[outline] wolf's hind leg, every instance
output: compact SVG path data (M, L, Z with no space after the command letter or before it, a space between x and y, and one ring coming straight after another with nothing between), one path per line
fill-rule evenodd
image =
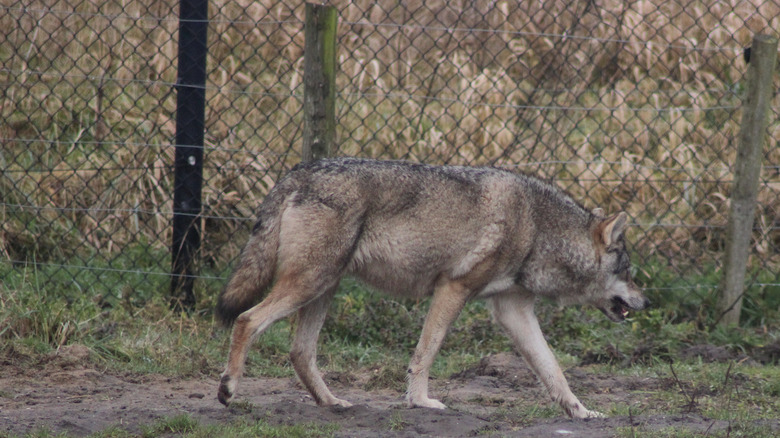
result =
M299 276L282 274L269 294L262 302L243 313L236 319L231 338L231 343L227 366L221 377L218 393L218 400L226 406L235 393L238 381L243 373L249 348L255 339L272 324L278 320L287 316L317 297L318 289L304 285ZM324 288L320 290L328 290Z
M515 290L507 293L497 295L488 300L493 314L547 390L554 401L558 403L570 417L577 418L603 417L604 415L594 411L588 411L571 391L558 363L545 340L533 310L534 304L534 297Z
M339 405L348 408L352 404L335 397L326 386L316 365L316 356L318 336L326 317L328 308L336 289L334 286L321 296L300 309L298 322L290 355L293 366L299 378L319 405Z
M276 257L276 281L269 294L261 303L241 314L235 321L227 367L222 376L218 393L219 400L225 405L234 394L238 380L243 373L248 349L254 339L274 322L320 299L323 294L332 294L345 270L360 233L360 212L347 209L334 209L310 199L297 202L291 201L281 216L278 251ZM339 403L325 387L313 364L315 356L309 343L316 343L317 334L323 324L324 312L330 299L329 297L302 313L302 333L296 337L296 346L292 349L293 362L307 387L311 386L313 396L322 398L323 403Z

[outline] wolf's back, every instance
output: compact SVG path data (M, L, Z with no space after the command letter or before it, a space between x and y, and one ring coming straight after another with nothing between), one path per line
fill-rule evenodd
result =
M280 188L274 188L260 207L258 219L246 244L242 251L238 265L234 270L225 288L219 296L216 308L217 319L226 326L230 326L239 315L259 302L273 281L276 270L281 215L285 200L289 192Z

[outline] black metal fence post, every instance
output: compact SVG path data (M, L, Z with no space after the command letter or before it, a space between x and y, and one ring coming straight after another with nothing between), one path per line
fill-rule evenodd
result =
M207 0L180 0L180 18L178 52L177 103L174 173L174 183L171 298L174 309L191 309L195 306L193 266L200 244L200 225L204 130L208 3Z

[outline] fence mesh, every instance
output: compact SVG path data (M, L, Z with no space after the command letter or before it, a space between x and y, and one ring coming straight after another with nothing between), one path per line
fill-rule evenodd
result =
M337 131L339 154L442 164L496 165L534 173L554 180L588 206L630 213L634 225L629 232L639 278L652 278L658 293L678 289L703 301L712 300L720 268L747 67L742 53L756 33L774 34L780 23L780 0L577 1L370 1L331 2L339 9ZM3 0L0 22L3 95L0 111L0 257L0 274L7 283L33 268L52 286L79 293L89 291L115 298L166 293L170 260L178 0ZM217 0L210 2L203 224L199 293L213 295L246 238L256 207L280 175L299 161L302 135L304 8L301 1ZM759 202L751 254L751 294L765 298L780 291L780 131L778 99L774 97L759 192Z

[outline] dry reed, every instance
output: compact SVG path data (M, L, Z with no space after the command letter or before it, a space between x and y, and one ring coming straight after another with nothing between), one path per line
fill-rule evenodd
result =
M340 154L459 164L491 164L531 171L554 179L588 205L628 211L638 224L631 236L645 253L657 253L681 263L718 260L738 134L745 67L740 55L755 33L775 31L780 23L780 1L678 1L516 2L421 1L375 2L331 2L340 9L338 130ZM16 3L3 0L0 33L7 43L0 51L6 90L0 112L2 152L0 252L9 259L100 249L117 251L137 240L162 248L169 243L175 101L177 0L57 1ZM302 114L303 3L260 0L215 0L210 5L205 184L205 256L221 263L234 257L250 222L218 218L248 218L280 173L299 160ZM780 154L774 140L780 135L777 114L772 114L754 245L758 263L776 272L780 263ZM47 226L35 228L21 223L33 218ZM46 231L57 235L48 240L38 238ZM33 211L13 205L43 207Z

